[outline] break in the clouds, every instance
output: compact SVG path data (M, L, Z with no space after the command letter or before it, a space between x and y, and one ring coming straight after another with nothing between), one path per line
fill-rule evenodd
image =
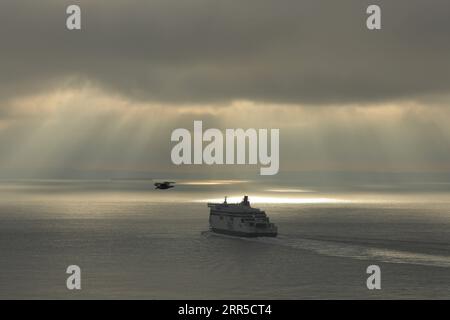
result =
M176 177L191 173L220 178L241 178L242 172L259 175L257 167L176 167L170 161L170 133L177 128L192 129L194 120L202 120L205 128L280 128L280 175L296 171L308 171L327 180L329 171L383 172L415 171L449 172L450 168L450 40L450 2L446 0L370 0L156 0L152 1L124 0L1 0L0 6L0 178L35 177ZM66 7L76 3L82 8L82 31L66 30ZM382 30L371 31L366 28L366 10L369 4L379 4L382 9Z
M87 83L133 100L178 104L195 104L226 103L238 100L249 100L258 102L318 105L355 103L359 104L445 95L450 89L450 2L446 0L398 0L394 1L340 0L232 0L222 1L200 0L154 0L150 1L128 0L65 1L55 0L2 0L0 7L0 97L4 100L28 94L35 94L60 87L80 87ZM82 30L73 32L65 29L66 7L75 3L82 8ZM382 31L369 31L366 27L366 9L369 4L379 4L382 9Z

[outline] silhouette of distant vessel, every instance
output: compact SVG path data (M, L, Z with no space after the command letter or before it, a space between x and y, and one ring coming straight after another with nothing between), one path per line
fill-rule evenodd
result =
M228 204L226 196L223 203L209 203L207 204L210 209L210 215L209 220L211 232L243 237L277 237L277 227L275 224L271 223L265 212L257 208L252 208L248 199L248 196L244 196L243 202L236 204Z

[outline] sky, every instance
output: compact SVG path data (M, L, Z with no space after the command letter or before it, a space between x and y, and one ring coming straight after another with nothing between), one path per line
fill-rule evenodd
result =
M292 172L450 172L450 2L446 0L398 0L394 1L360 0L229 0L225 1L197 0L97 0L93 1L39 0L2 0L0 6L0 178L115 177L175 177L189 172L226 177L244 172L258 177L259 167L221 166L174 166L170 160L171 132L177 128L193 129L193 120L202 120L204 128L280 128L280 175ZM66 7L78 3L82 12L82 31L66 30ZM366 7L377 3L382 9L382 30L371 31L366 28Z

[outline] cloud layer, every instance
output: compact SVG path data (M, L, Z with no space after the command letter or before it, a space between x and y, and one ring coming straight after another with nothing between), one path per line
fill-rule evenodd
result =
M200 0L78 0L2 0L0 7L0 177L112 177L117 173L150 176L164 173L181 174L194 170L206 173L239 176L241 168L201 168L175 167L170 161L170 132L176 128L192 128L192 120L203 120L205 128L279 128L281 141L280 171L383 171L450 171L450 58L450 1L398 0L393 1L343 0L230 0L222 1ZM77 2L82 8L82 31L68 31L65 26L66 7ZM382 7L382 31L368 31L365 25L367 5L375 3Z
M253 0L243 1L175 0L131 1L117 0L77 1L82 10L82 32L70 32L65 29L66 7L74 1L43 0L38 2L21 0L4 0L1 5L0 16L2 47L0 54L0 98L41 91L58 86L79 86L88 81L106 90L125 95L132 99L177 104L204 103L226 103L236 100L317 105L359 103L444 94L450 92L450 3L446 0L399 0L395 1L327 0ZM366 30L365 23L367 5L377 2L382 8L382 31Z

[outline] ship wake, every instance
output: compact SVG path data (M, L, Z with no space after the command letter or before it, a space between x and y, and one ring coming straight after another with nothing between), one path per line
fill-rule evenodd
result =
M348 258L360 260L366 260L389 263L403 264L407 264L437 267L450 268L450 256L430 254L386 248L357 244L352 244L345 242L322 240L317 240L309 238L290 237L285 235L280 235L276 238L249 238L221 235L208 231L202 233L206 238L211 236L255 242L267 245L274 245L287 247L300 250L307 250L321 255L344 258Z

